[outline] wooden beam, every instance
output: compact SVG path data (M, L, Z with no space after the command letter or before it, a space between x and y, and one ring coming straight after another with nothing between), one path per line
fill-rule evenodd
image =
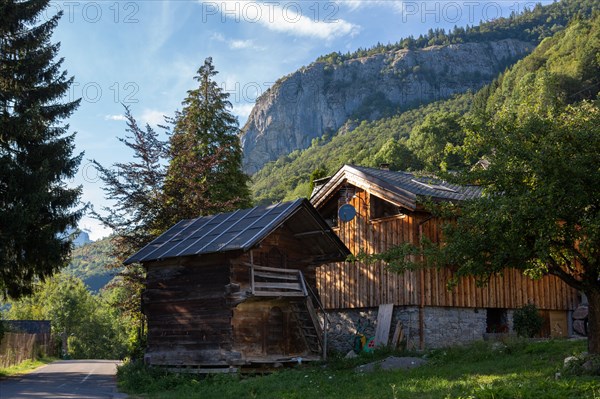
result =
M294 237L298 238L301 237L320 234L324 234L326 233L322 230L314 230L316 231L311 231L299 233L294 234Z

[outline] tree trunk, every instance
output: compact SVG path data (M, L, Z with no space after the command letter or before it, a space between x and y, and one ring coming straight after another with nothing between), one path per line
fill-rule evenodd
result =
M587 331L588 335L588 351L592 354L600 354L600 289L592 289L583 292L586 294L588 301L588 327Z

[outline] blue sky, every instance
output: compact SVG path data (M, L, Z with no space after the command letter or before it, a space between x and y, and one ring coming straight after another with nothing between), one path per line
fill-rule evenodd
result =
M52 1L43 18L61 10L65 13L52 39L61 42L61 56L65 57L64 68L76 78L68 97L82 99L81 106L70 119L71 131L77 131L76 150L86 154L76 178L70 183L83 186L83 201L90 203L97 209L111 204L103 198L102 185L88 160L95 159L105 166L129 160L131 155L117 139L126 133L122 104L127 104L139 122L155 125L178 109L188 90L194 88L193 76L206 57L211 56L219 73L215 79L229 94L242 127L256 98L279 78L311 63L317 56L336 51L347 52L381 43L395 42L403 37L425 33L431 28L451 28L507 15L534 5L531 1L354 1L194 1L190 0L168 1L153 0L135 1ZM81 228L89 229L93 240L109 234L95 219L85 215L80 224Z

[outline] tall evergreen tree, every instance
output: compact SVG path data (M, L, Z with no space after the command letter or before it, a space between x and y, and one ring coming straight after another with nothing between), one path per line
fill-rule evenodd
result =
M51 275L65 264L70 252L70 243L62 237L67 228L75 226L84 211L77 207L82 188L68 188L64 180L74 176L82 155L73 156L75 134L67 135L68 125L61 124L79 106L79 101L61 102L73 81L62 68L63 58L56 60L59 49L59 43L51 43L51 35L61 16L61 12L45 22L40 22L44 9L49 5L49 0L0 0L0 290L2 294L17 297L31 291L33 281Z
M184 218L189 218L251 206L250 193L247 186L248 178L241 170L242 153L238 135L239 131L237 118L230 113L232 105L228 100L229 94L223 91L213 79L217 73L209 56L199 69L195 78L199 83L198 88L188 91L188 95L183 102L183 110L178 112L172 120L173 130L170 142L170 160L164 189L169 220L172 224Z

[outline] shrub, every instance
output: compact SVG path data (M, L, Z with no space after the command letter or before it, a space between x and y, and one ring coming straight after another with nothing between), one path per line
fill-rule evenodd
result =
M526 305L514 311L513 320L514 328L518 336L531 338L540 332L544 319L539 313L537 306L532 303Z

